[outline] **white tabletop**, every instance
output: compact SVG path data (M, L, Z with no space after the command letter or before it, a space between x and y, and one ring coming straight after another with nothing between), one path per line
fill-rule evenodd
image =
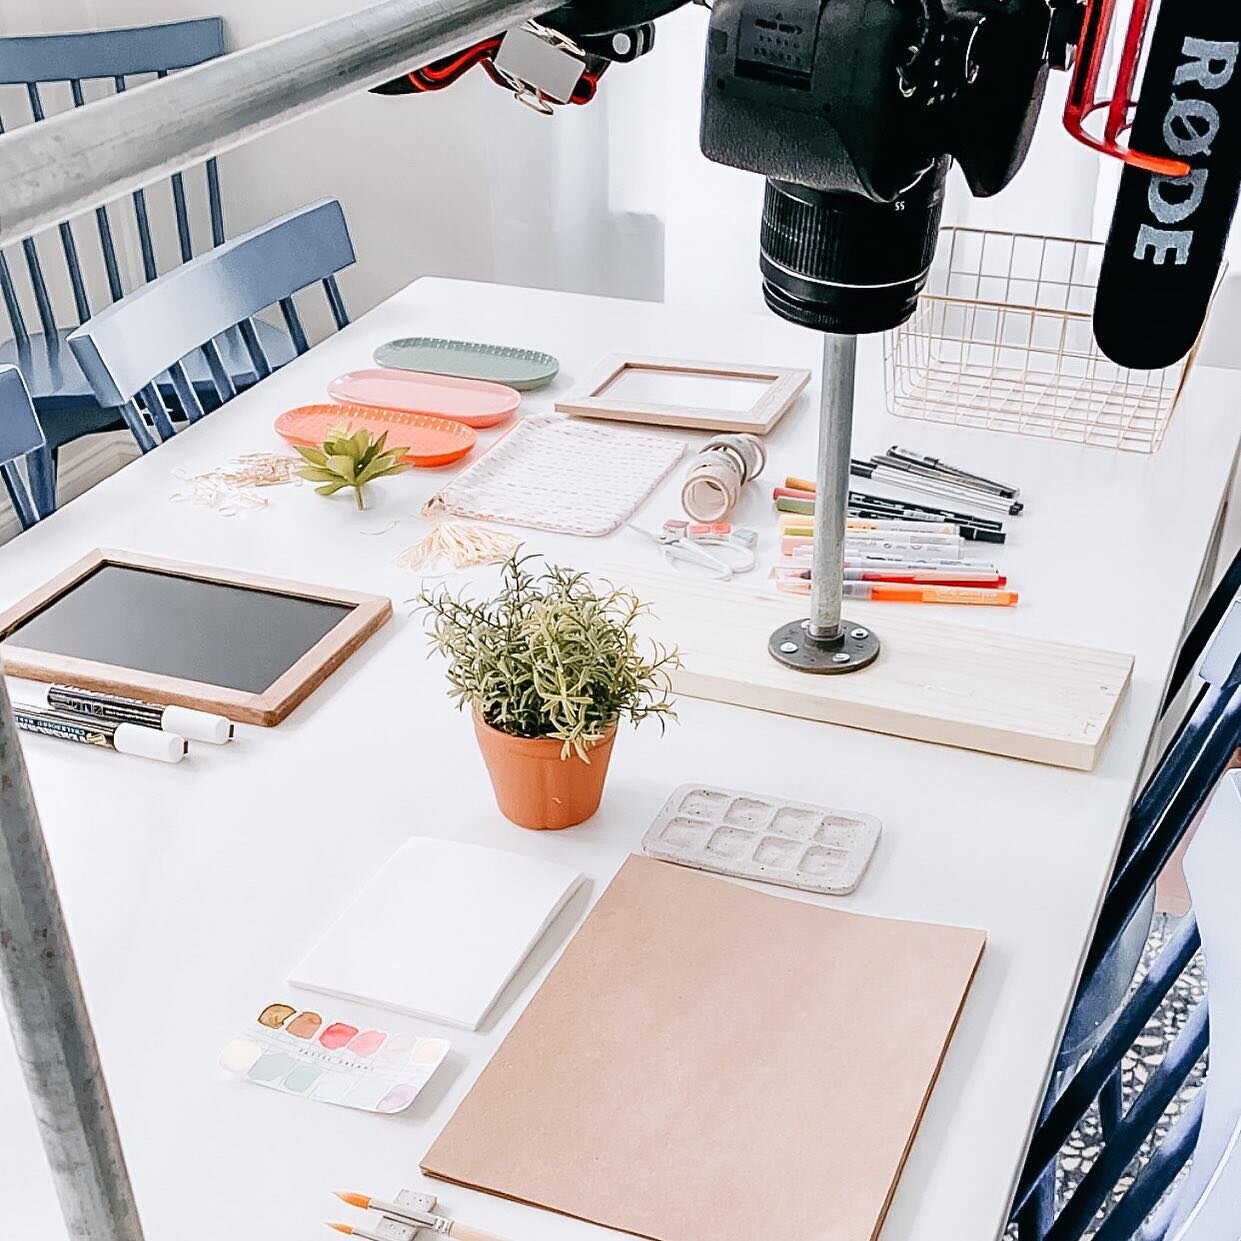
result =
M100 486L0 552L0 608L98 544L391 595L398 617L279 728L244 728L231 748L197 748L176 768L35 738L25 748L149 1239L215 1241L226 1234L303 1241L339 1212L329 1191L425 1187L457 1217L518 1241L591 1241L614 1233L419 1177L418 1162L536 988L554 953L539 951L480 1034L452 1032L452 1057L407 1114L386 1118L293 1099L226 1076L216 1065L222 1045L267 1003L281 999L395 1029L434 1034L436 1026L292 991L284 976L342 906L412 833L448 836L568 862L588 874L596 897L675 785L692 780L870 811L884 822L882 847L857 893L837 903L848 910L985 927L990 943L888 1217L884 1239L985 1241L998 1235L1207 546L1227 489L1240 432L1237 373L1199 369L1161 452L1153 458L900 421L885 414L879 340L862 346L855 448L863 456L897 441L1020 483L1029 507L998 556L1023 598L1017 609L927 607L926 616L1134 653L1134 680L1096 772L1084 774L687 699L666 738L653 726L621 735L601 813L586 826L564 833L524 833L498 814L466 719L449 706L440 662L427 662L419 624L404 605L420 582L394 561L424 530L413 515L446 475L425 471L378 483L372 511L358 515L347 496L328 503L305 488L270 491L271 508L231 517L170 500L175 467L198 472L246 451L280 449L271 421L287 407L324 399L325 383L395 336L425 334L523 345L556 353L564 368L554 387L527 396L524 409L539 412L611 350L818 367L818 338L775 320L439 280L421 280L275 377ZM7 1029L0 1037L0 1215L5 1239L47 1241L64 1233ZM812 471L817 380L773 436L766 482ZM619 560L651 562L655 552L629 531L598 541L529 533L529 546L575 567ZM765 564L776 552L769 492L754 487L740 513L762 527ZM651 529L677 512L675 476L638 516ZM558 947L586 906L582 899L556 928Z

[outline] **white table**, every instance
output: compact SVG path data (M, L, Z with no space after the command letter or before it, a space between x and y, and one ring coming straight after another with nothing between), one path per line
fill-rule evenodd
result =
M271 509L232 517L169 501L174 467L198 472L246 451L280 448L270 423L286 407L324 399L325 383L392 337L422 333L526 345L555 352L564 368L554 387L528 396L524 408L538 412L611 349L816 367L819 340L776 320L429 279L415 284L277 376L100 486L0 552L0 607L7 605L92 547L108 545L392 595L398 617L277 730L242 729L238 742L173 768L32 738L26 750L146 1228L151 1241L217 1241L225 1235L304 1241L338 1211L329 1191L350 1188L381 1194L422 1184L460 1218L519 1241L592 1241L615 1233L419 1178L418 1161L538 985L553 954L538 952L483 1033L454 1033L452 1058L410 1112L391 1119L306 1103L226 1077L215 1065L224 1042L268 1002L286 998L357 1020L384 1022L376 1011L291 991L284 973L385 858L413 833L443 835L565 861L588 873L597 896L674 785L690 779L873 811L885 824L882 847L859 891L839 904L853 911L981 926L991 941L886 1222L887 1241L988 1241L1000 1230L1169 671L1229 482L1241 430L1236 373L1199 369L1162 451L1152 458L892 420L884 410L878 340L862 345L855 446L864 455L900 441L1021 483L1030 504L998 556L1023 596L1018 609L927 608L928 616L1134 653L1135 677L1096 772L1084 774L687 699L665 739L656 727L622 734L601 813L570 833L524 833L499 817L466 719L446 702L441 664L426 661L419 623L406 615L419 580L393 561L423 530L414 519L378 535L389 520L414 514L445 476L431 471L379 483L372 511L358 515L347 496L329 504L306 488L271 491ZM0 1037L0 1224L5 1241L48 1241L64 1234L7 1030ZM771 437L770 480L812 471L817 384ZM654 556L632 531L597 542L530 533L530 546L576 566ZM752 487L742 512L764 531L764 562L776 551L768 491ZM676 512L676 476L638 517L651 529ZM390 1027L432 1032L432 1025L393 1017ZM357 773L371 775L371 792L357 792Z

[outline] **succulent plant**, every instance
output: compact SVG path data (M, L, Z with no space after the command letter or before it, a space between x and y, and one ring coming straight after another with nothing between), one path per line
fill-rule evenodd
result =
M347 427L340 427L330 431L320 447L294 446L306 463L297 470L299 477L321 484L314 489L319 495L330 496L346 487L353 488L358 509L365 509L363 490L365 486L379 478L404 472L408 467L402 460L407 448L386 449L387 431L376 439L364 427L351 433Z

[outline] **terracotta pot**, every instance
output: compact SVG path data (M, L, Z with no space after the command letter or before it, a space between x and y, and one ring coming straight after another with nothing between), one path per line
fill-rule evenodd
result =
M615 724L601 741L589 748L590 762L584 762L575 752L561 759L562 742L553 738L527 738L512 736L490 726L474 715L475 731L500 810L511 822L529 829L563 829L589 820L599 806L616 733Z

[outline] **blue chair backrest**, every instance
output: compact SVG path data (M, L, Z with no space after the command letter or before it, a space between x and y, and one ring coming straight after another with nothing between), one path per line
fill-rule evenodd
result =
M20 471L22 459L45 446L45 438L20 371L12 366L0 368L0 473L22 528L27 529L42 516Z
M171 414L157 383L166 375L187 419L196 422L205 412L181 361L201 349L221 403L237 394L213 340L235 326L260 379L272 373L251 319L265 309L278 305L297 354L306 353L310 345L292 294L321 282L338 329L347 325L348 317L334 274L356 261L342 208L337 200L321 200L227 242L154 280L99 313L69 336L70 345L100 404L120 409L144 452L174 434Z
M155 26L65 34L0 38L0 87L21 87L25 96L23 123L37 123L46 117L53 83L73 108L85 105L96 81L111 93L224 54L223 22L218 17ZM20 243L31 292L42 332L50 337L56 333L57 317L39 249L33 238ZM74 303L75 323L84 322L93 312L75 230L67 220L57 227ZM121 299L125 291L109 210L105 205L94 210L95 231L110 301ZM153 280L159 272L147 189L132 193L131 204L141 252L144 280ZM185 173L177 173L169 180L181 262L193 257L195 251ZM9 258L0 252L0 290L15 339L23 343L31 334ZM217 163L210 159L204 166L212 246L223 241L225 233ZM0 113L0 132L15 119Z

